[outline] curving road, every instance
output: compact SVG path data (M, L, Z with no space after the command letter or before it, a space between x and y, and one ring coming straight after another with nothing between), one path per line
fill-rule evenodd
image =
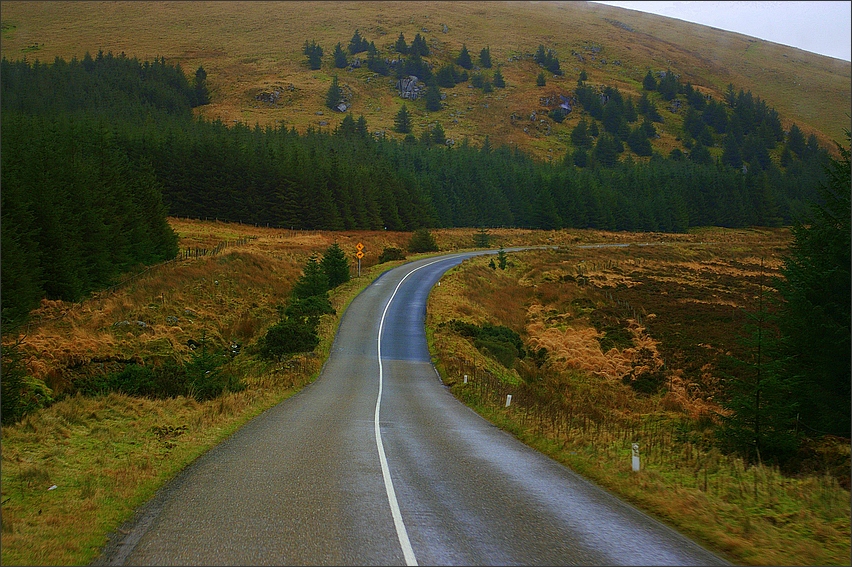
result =
M319 378L300 393L262 414L187 468L140 511L138 519L107 547L97 564L127 565L594 565L640 564L655 565L714 565L726 562L489 424L457 400L444 387L432 366L423 330L426 302L430 290L444 272L477 252L416 261L387 272L364 290L345 311L329 358Z

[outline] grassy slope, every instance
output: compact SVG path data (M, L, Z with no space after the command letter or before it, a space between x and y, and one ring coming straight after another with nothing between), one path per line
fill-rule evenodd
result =
M6 58L52 61L57 55L67 59L100 49L148 60L161 55L192 73L201 64L207 72L214 102L201 111L206 117L274 125L281 121L300 130L325 122L333 128L342 117L324 108L325 93L334 73L353 94L352 114L365 116L371 129L390 131L402 100L395 94L390 77L366 81L373 74L365 69L350 72L333 68L331 54L337 41L346 47L356 28L386 54L401 32L410 44L417 32L427 38L436 64L455 57L464 42L476 63L480 49L489 46L494 64L501 64L508 87L487 95L464 84L447 90L446 107L437 113L425 114L422 101L408 105L414 116L415 134L438 120L449 137L480 144L487 134L493 143L515 144L541 157L563 155L568 133L580 118L576 112L546 137L528 118L532 111L541 109L539 96L571 92L582 68L589 74L589 84L615 85L626 94L638 96L646 70L670 70L719 99L729 83L754 93L779 111L785 123L795 122L807 133L815 132L825 145L842 138L851 104L850 63L733 33L628 10L579 2L345 2L336 4L300 2L2 2L2 52ZM566 75L549 78L544 88L534 86L539 69L530 59L508 62L511 57L533 54L540 43L555 50ZM301 49L306 40L315 40L326 50L322 70L308 70ZM283 103L273 108L253 100L257 93L291 85ZM666 151L675 143L673 135L664 135L659 146ZM511 114L521 117L512 124Z

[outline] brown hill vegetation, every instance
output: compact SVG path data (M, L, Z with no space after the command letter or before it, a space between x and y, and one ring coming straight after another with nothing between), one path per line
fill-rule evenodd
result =
M420 33L433 51L427 59L436 67L455 58L465 44L476 65L480 50L489 47L494 66L500 65L508 87L487 94L464 83L447 90L443 110L427 114L422 101L409 103L415 135L438 121L450 138L480 145L488 135L492 144L515 145L543 159L561 157L580 113L574 112L560 125L542 116L541 97L571 93L581 70L588 72L588 84L618 87L624 95L638 98L645 73L669 70L720 101L728 85L749 91L779 111L785 127L794 123L832 149L849 125L848 111L852 105L850 63L757 39L704 26L618 8L582 2L316 2L3 2L1 56L51 62L56 56L67 59L102 50L150 61L159 55L193 73L201 64L207 72L213 103L198 110L204 117L262 125L283 123L302 131L308 127L335 128L343 116L323 106L333 74L351 98L351 114L364 116L371 130L392 135L393 119L404 101L396 94L393 77L380 77L364 67L352 70L334 68L332 53L336 42L346 48L356 29L385 56L390 56L400 32L409 44ZM531 58L540 44L555 51L565 75L548 76L545 88L534 84L540 68ZM655 145L666 153L678 144L680 116L661 105L660 111L666 122ZM324 50L322 69L311 71L302 52L305 41L316 41ZM257 96L278 90L281 94L276 103L260 102Z

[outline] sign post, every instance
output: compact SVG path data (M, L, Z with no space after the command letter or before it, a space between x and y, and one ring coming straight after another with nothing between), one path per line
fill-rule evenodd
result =
M361 260L364 256L363 250L364 246L360 241L356 246L357 251L356 255L358 262L358 276L360 279L361 273Z

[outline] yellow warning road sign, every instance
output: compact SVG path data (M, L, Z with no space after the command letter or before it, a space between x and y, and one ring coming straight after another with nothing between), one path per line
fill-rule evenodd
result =
M360 250L356 253L356 257L359 259L363 258L364 257L364 253Z
M362 251L364 247L362 243L360 242L356 245L356 249L360 252Z

